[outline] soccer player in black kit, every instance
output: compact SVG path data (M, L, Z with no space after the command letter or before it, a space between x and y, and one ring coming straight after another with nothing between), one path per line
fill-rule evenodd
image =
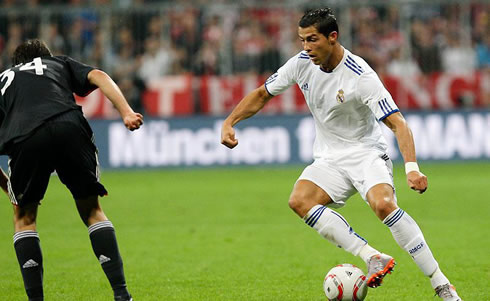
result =
M138 129L143 123L143 116L133 111L118 87L108 75L102 71L76 61L66 56L52 56L50 49L41 41L36 39L27 41L17 47L12 57L13 67L0 73L0 154L9 156L8 178L2 171L0 175L0 185L8 194L14 208L14 246L29 300L43 300L43 261L38 232L36 230L36 220L38 205L43 198L52 172L56 171L61 181L65 184L72 194L82 221L87 225L93 250L113 289L115 300L133 300L126 286L122 260L118 248L114 228L100 207L98 197L106 195L107 191L99 181L98 159L92 131L79 106L75 102L73 93L84 97L98 87L111 102L120 114L126 127L130 130Z

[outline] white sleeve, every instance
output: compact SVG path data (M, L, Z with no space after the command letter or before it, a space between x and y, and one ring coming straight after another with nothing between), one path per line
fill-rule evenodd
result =
M358 84L358 91L361 101L369 107L379 121L384 119L395 112L399 112L399 110L393 99L391 95L384 86L379 78L374 71L362 74L360 78Z
M277 72L271 75L266 81L264 85L267 91L271 96L275 96L283 92L296 83L296 73L297 55L288 60L283 66L279 68Z

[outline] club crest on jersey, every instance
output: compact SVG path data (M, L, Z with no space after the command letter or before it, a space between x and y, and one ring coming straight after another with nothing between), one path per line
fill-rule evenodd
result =
M309 88L308 83L306 83L302 85L301 88L301 89L305 91L309 91Z
M338 103L343 103L345 100L344 92L341 88L340 91L339 89L336 97Z

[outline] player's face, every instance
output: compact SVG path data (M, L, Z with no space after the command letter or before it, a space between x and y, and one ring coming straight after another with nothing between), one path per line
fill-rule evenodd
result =
M307 53L312 61L315 65L319 65L326 64L332 53L334 48L335 41L330 40L335 38L331 36L334 35L336 39L336 32L333 32L328 36L332 38L326 38L323 34L319 33L315 26L312 26L304 28L300 27L299 26L298 33L304 49Z

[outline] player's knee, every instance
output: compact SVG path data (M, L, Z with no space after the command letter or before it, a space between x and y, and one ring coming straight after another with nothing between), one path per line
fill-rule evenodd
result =
M16 229L19 228L35 226L37 214L37 208L38 204L36 203L30 203L23 207L15 206L14 209L14 225Z
M35 225L36 220L36 216L32 215L24 215L20 217L19 216L15 216L14 219L14 223L16 227L27 227Z
M291 209L301 217L305 215L306 214L308 209L306 207L305 200L306 199L301 196L297 194L292 194L289 199L289 200L288 204Z
M104 213L98 201L98 196L92 196L84 199L77 199L76 202L78 211L81 218L85 225L87 225L102 221L107 220L107 218Z
M14 231L17 232L29 230L36 231L36 217L31 215L26 215L22 217L18 217L14 216Z
M85 225L89 225L97 223L103 221L107 220L107 218L104 212L99 208L84 213L86 214L80 214L80 216Z
M300 204L298 199L292 195L291 195L288 202L289 207L294 211L295 211L295 210Z
M375 212L378 217L382 220L383 220L391 213L395 210L397 209L397 207L395 203L390 201L381 201L376 203Z

